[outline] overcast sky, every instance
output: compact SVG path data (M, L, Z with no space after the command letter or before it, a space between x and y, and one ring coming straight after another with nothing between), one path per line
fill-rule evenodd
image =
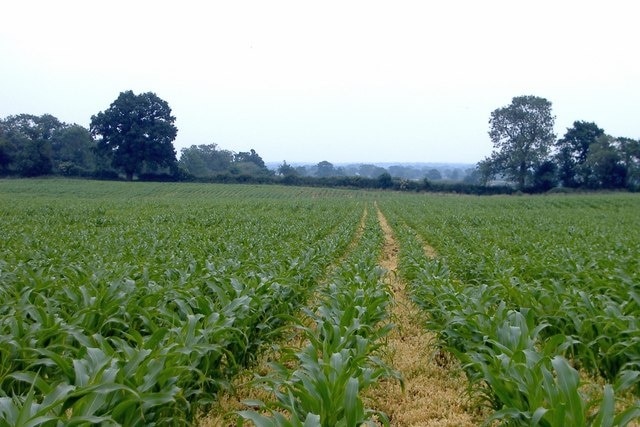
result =
M593 121L611 135L640 138L640 64L637 1L510 0L412 1L303 1L171 1L123 0L108 1L4 1L0 29L0 117L21 113L52 114L63 121L89 126L91 116L108 108L122 91L153 92L170 103L179 130L175 149L197 144L215 143L234 152L255 149L266 161L311 162L451 162L474 163L491 154L492 145L487 134L490 112L509 104L515 95L536 95L552 101L559 136L576 120Z

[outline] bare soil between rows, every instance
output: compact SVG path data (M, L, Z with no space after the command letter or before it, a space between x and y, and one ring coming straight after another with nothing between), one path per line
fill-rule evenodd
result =
M469 406L466 390L467 380L451 357L438 351L433 334L424 329L424 315L408 297L403 281L397 276L399 247L391 227L381 211L376 205L378 220L384 235L384 245L379 263L387 272L385 277L393 294L391 318L395 326L390 335L383 353L384 361L402 374L404 390L396 380L384 380L365 392L366 406L387 413L392 426L405 427L430 426L447 427L464 427L481 425L483 417ZM269 371L268 361L278 360L278 352L268 352L261 359L257 367L236 378L233 382L233 392L223 393L215 409L199 419L199 426L236 426L235 411L247 409L241 402L246 399L270 400L273 396L252 386L251 382L255 374L264 375ZM367 214L366 208L347 253L356 245L360 239ZM286 345L290 347L303 346L303 337L291 337ZM434 257L436 250L425 244L425 256Z
M259 359L256 367L246 370L233 379L230 390L220 393L219 399L210 412L199 417L197 425L201 427L233 427L237 425L237 416L235 412L248 409L243 400L259 400L267 402L272 400L276 397L261 388L256 388L253 382L256 375L264 376L268 374L271 369L269 363L280 361L280 353L274 350L265 352ZM330 276L331 272L340 265L357 246L362 238L369 210L365 207L352 239L344 253L334 264L329 266L324 273L325 278ZM294 328L293 333L283 338L281 343L274 343L276 347L280 344L289 349L302 349L305 344L304 335ZM309 300L315 300L312 296Z
M397 382L384 382L372 388L367 394L371 406L386 413L390 417L391 426L476 426L482 424L482 417L469 406L467 395L467 378L460 372L452 358L439 352L435 344L434 336L424 328L424 315L408 297L404 282L397 276L399 247L391 227L381 211L377 209L378 219L385 237L385 241L380 265L388 271L387 276L394 299L391 316L396 326L390 335L385 353L388 363L401 373L404 380L404 391ZM425 255L431 257L435 256L434 249L425 244Z

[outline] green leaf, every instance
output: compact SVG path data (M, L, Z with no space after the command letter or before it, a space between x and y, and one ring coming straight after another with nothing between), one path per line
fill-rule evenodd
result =
M535 410L531 418L531 426L535 427L539 425L540 421L542 420L549 410L545 408L540 407Z
M626 390L632 387L640 382L640 371L630 370L623 370L618 376L615 381L614 388L616 392L621 392Z
M150 408L155 406L164 405L175 402L175 396L179 391L178 387L174 387L172 390L168 391L153 393L148 393L140 395L139 398L141 401L143 410L146 410Z
M243 418L251 421L258 427L278 427L275 422L275 421L254 411L240 411L236 413Z
M308 413L304 423L304 427L320 427L322 426L320 416L316 414Z
M120 426L111 417L107 416L73 416L70 418L65 420L63 424L67 427L72 426L86 426L87 424L91 424L103 426Z
M348 380L345 393L344 409L346 421L348 426L354 426L363 421L364 413L362 402L358 394L359 392L359 383L358 379L353 377Z
M69 385L71 384L62 383L54 387L50 392L46 394L42 403L43 407L53 407L57 405L66 400L75 389L75 386Z
M139 402L138 398L132 397L126 397L120 401L112 410L111 414L114 419L119 420L124 418L128 418L129 413L137 411L136 407L138 406Z
M637 402L631 407L623 411L617 415L614 419L614 425L619 426L626 426L633 421L638 421L640 418L640 403Z
M7 375L8 378L12 378L18 381L24 382L37 389L40 393L45 394L49 393L51 390L51 386L44 381L37 372L21 371L23 372L14 372Z
M604 387L602 400L596 416L592 424L592 427L613 427L615 404L614 394L613 387L608 384Z
M586 424L585 404L578 390L579 380L579 375L577 371L569 365L566 359L560 356L555 356L551 361L556 373L557 379L557 383L560 389L562 396L561 401L566 404L569 411L567 415L569 416L575 426Z
M242 403L243 404L250 407L262 408L266 406L264 402L260 400L254 399L245 399L247 400L243 400Z

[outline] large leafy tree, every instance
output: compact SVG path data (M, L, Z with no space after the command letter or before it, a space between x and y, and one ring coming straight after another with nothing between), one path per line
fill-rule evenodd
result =
M234 153L228 150L219 149L216 143L205 145L193 145L187 148L182 148L179 163L180 168L187 173L196 177L210 177L219 174L223 174L228 172L234 159Z
M55 133L52 137L52 155L54 166L54 172L65 175L79 175L91 173L96 169L96 163L95 142L86 128L76 124L71 125L67 125Z
M491 113L489 135L494 146L494 151L490 157L482 162L482 167L487 170L491 170L494 174L501 174L507 179L515 182L518 188L522 190L531 180L536 169L546 160L556 137L553 130L555 118L552 114L550 102L544 98L533 96L521 96L513 98L510 105L497 109Z
M25 176L34 176L55 173L70 175L88 174L93 172L96 164L95 151L95 144L88 130L80 125L63 123L55 117L49 114L38 116L27 114L21 114L8 117L0 122L0 174L17 174Z
M593 122L575 121L572 127L568 129L563 138L559 139L556 144L558 151L556 155L556 162L559 168L559 177L562 184L567 187L577 187L586 184L591 173L586 163L589 154L590 148L600 137L604 136L604 130L600 128Z
M603 135L590 145L588 154L585 160L586 169L589 174L586 178L586 185L591 188L604 188L608 189L621 188L625 186L627 179L628 170L621 151L617 149L615 139L607 135Z
M298 171L292 166L285 161L283 161L283 163L278 167L277 171L281 176L288 177L293 177L298 175Z
M134 175L141 172L145 166L154 169L158 167L173 167L176 163L176 153L172 143L177 134L177 129L174 123L176 118L171 115L171 110L167 102L150 92L137 95L130 91L121 93L108 109L91 117L90 132L97 140L99 150L112 158L112 166L125 172L127 180L132 180Z
M0 119L0 176L5 174L9 172L11 164L12 164L14 147L8 137L7 132L4 125L4 121Z
M636 140L629 138L622 137L615 139L614 144L620 152L623 163L627 170L627 183L629 187L636 190L640 188L640 140Z
M10 173L15 173L25 176L33 176L50 174L53 168L52 155L52 139L56 133L67 126L49 113L39 116L28 114L18 114L20 115L9 116L5 119L0 121L0 170Z
M260 155L253 149L248 152L239 152L234 155L234 161L231 170L232 174L250 176L268 176L273 174L267 167Z
M319 177L328 177L335 176L337 173L336 169L335 169L333 164L325 160L320 162L316 165L316 176Z

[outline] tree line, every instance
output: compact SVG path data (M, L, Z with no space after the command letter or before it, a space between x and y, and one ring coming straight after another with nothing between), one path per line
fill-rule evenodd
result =
M324 160L316 164L301 165L294 167L290 165L285 161L278 168L278 173L282 175L295 174L299 176L314 177L322 178L327 177L356 176L367 178L377 178L386 173L397 179L416 180L421 180L426 178L432 181L440 181L442 180L451 182L468 180L473 172L473 168L467 167L461 167L461 165L444 165L436 167L432 164L402 164L392 165L385 167L373 164L362 163L341 165L335 165L328 161Z
M231 175L244 176L267 176L272 174L255 151L234 153L226 150L217 150L215 144L211 146L196 146L182 150L182 157L178 162L173 142L177 134L175 119L167 102L150 92L137 95L130 91L121 93L109 108L91 117L91 123L89 129L77 124L68 124L49 114L38 116L30 114L19 114L0 119L0 176L19 176L28 177L48 175L56 175L108 179L174 180L183 180L208 176L207 171L222 171Z
M557 140L553 129L555 118L552 114L552 103L546 99L534 96L513 97L511 104L493 111L489 123L489 134L494 146L493 153L478 164L477 170L483 184L497 181L509 184L521 191L539 192L558 187L569 189L623 189L640 190L640 141L625 137L612 137L593 122L575 121L562 137Z
M466 171L456 170L445 178L437 169L419 170L404 166L392 166L387 169L373 165L336 167L326 160L312 166L291 166L285 161L275 170L270 170L255 149L238 153L223 149L214 144L194 145L181 149L179 161L173 144L178 131L168 103L151 92L136 95L131 91L125 91L106 109L92 116L89 130L77 124L67 124L48 114L41 115L19 114L0 119L0 176L38 176L51 174L106 179L122 179L225 182L281 183L287 185L311 185L390 189L414 191L450 191L479 194L509 193L514 191L543 192L557 187L572 189L623 189L638 190L640 186L640 140L609 136L593 122L576 121L559 140L553 130L555 117L551 114L551 103L546 99L533 96L514 97L510 105L492 111L489 123L489 134L494 146L494 152L474 168Z
M409 185L407 181L419 181L423 179L461 181L469 171L458 169L440 171L433 168L422 168L399 165L385 168L369 164L362 164L336 167L326 160L314 165L292 167L285 161L275 170L270 170L257 152L252 149L246 152L235 152L221 148L216 144L193 145L182 149L178 160L172 143L178 133L168 102L149 92L138 95L126 90L107 109L92 116L89 130L77 124L66 124L50 114L41 115L21 114L0 119L0 176L25 176L60 175L107 179L173 180L229 182L271 182L295 185L323 185L365 188L388 188L391 174L393 186L398 188L417 187L415 183Z

